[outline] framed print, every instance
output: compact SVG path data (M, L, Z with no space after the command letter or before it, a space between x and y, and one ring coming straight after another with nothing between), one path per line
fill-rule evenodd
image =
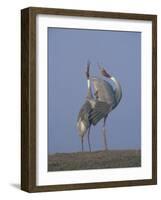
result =
M30 192L35 192L82 189L115 187L157 184L157 19L156 15L104 12L31 7L21 10L21 189Z

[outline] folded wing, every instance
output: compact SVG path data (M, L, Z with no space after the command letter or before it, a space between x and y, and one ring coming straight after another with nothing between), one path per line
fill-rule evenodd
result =
M111 107L110 105L105 102L96 101L95 107L93 109L90 113L89 119L92 124L95 125L103 118L107 116L110 111Z

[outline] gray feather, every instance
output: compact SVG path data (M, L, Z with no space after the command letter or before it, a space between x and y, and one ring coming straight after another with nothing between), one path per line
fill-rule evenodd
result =
M89 118L92 124L95 125L103 118L107 116L110 111L111 108L110 105L105 102L101 102L97 101L94 109L90 112L90 116Z

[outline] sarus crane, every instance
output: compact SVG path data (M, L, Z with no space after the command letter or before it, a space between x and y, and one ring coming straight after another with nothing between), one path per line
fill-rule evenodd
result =
M89 78L90 77L89 72L90 66L90 62L88 62L87 65L86 77L87 79L87 87L88 87L86 99L85 103L84 103L79 112L77 120L77 127L79 134L81 138L82 153L84 149L83 144L83 139L86 134L88 134L88 139L89 151L91 151L90 138L90 126L91 128L90 114L95 105L95 100L92 94L91 86L91 82Z
M90 131L91 125L95 126L102 118L103 120L103 127L102 129L104 142L105 150L107 150L108 149L106 136L106 131L105 127L106 121L108 115L119 103L121 99L122 95L122 91L121 86L117 79L109 74L104 68L99 66L100 71L101 73L101 77L96 77L92 76L90 77L89 71L90 67L90 63L88 61L87 68L86 76L87 78L87 84L88 88L86 100L82 107L81 107L77 120L77 128L81 137L82 150L83 152L83 138L86 134L88 131L88 141L89 149L91 152L90 137ZM114 84L115 89L112 86L108 81L103 79L103 77L107 77L106 78L111 80ZM91 82L93 83L94 89L94 95L93 97L91 86Z
M94 93L96 98L96 102L95 106L91 112L90 115L90 119L91 123L95 126L102 118L103 120L103 125L102 129L104 142L105 150L107 150L108 149L106 135L106 131L105 126L108 115L119 103L122 97L122 90L121 86L119 82L115 77L110 75L103 67L99 66L99 67L102 77L90 77L90 79L92 82L94 86ZM114 86L114 89L113 86L106 80L110 80L113 82ZM104 76L106 79L105 81L103 78Z

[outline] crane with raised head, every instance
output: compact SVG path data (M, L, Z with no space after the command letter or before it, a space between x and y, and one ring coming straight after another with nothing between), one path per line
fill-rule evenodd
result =
M90 67L90 62L88 62L87 65L86 77L87 79L87 87L88 87L86 99L85 103L84 103L79 112L77 120L77 127L79 134L81 138L82 153L84 149L83 144L83 138L87 133L88 139L89 150L91 151L90 138L90 132L91 122L89 118L90 118L90 114L95 105L95 101L93 96L92 94L91 85L91 81L89 77L90 77L89 73Z
M101 77L90 77L90 79L94 86L94 92L96 99L95 105L91 112L90 113L90 120L92 125L93 123L94 127L102 118L103 120L103 125L102 129L104 142L105 150L107 150L108 149L106 135L106 131L105 127L106 121L108 115L119 103L122 97L122 91L121 86L119 82L115 77L110 75L103 67L99 66L100 71L101 73ZM113 86L107 80L107 79L111 80L113 83L114 85L114 89ZM103 77L106 77L106 80L103 79Z

